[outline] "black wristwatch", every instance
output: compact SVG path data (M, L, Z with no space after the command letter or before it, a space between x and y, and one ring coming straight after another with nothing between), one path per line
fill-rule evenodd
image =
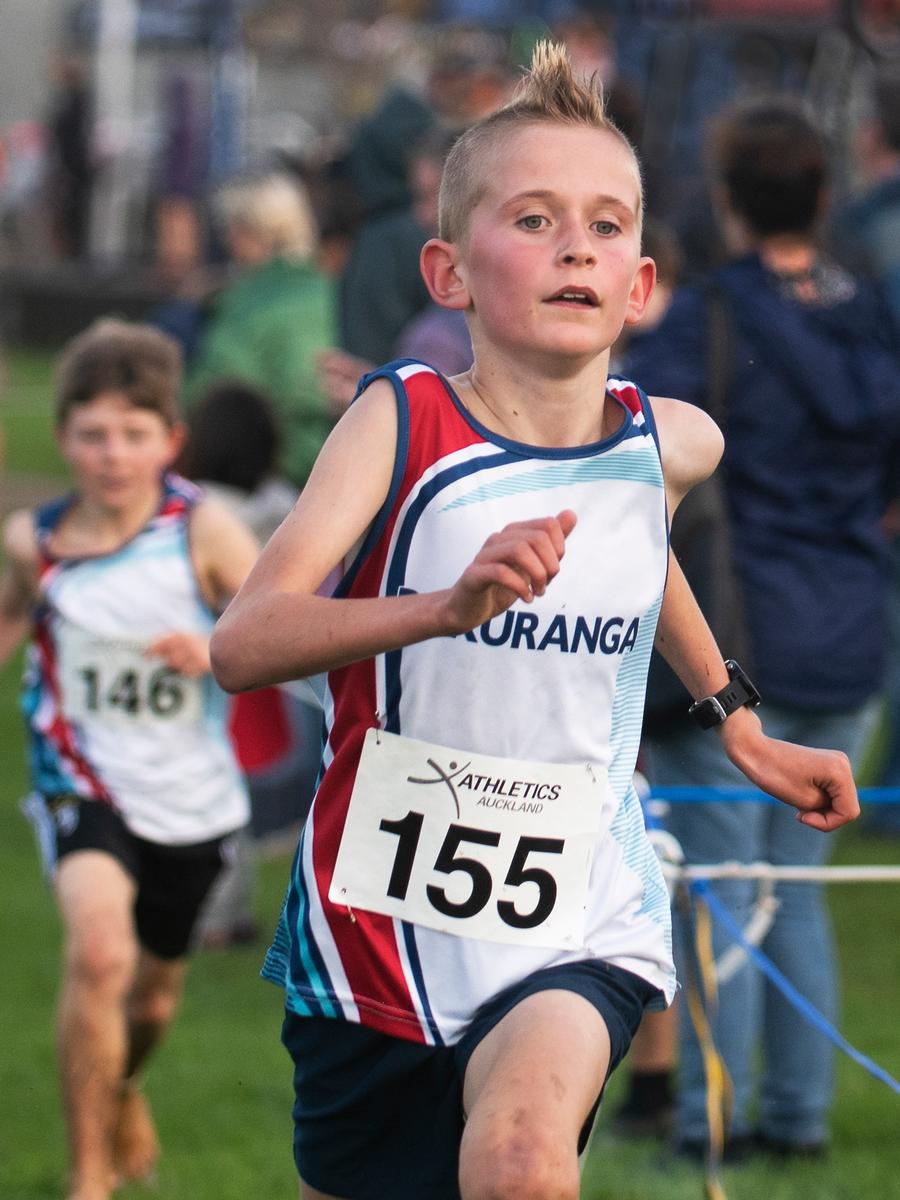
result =
M689 715L693 717L702 729L709 729L721 725L734 711L743 706L756 707L761 701L760 693L744 671L735 660L730 659L725 661L730 681L728 685L715 694L696 701L689 709Z

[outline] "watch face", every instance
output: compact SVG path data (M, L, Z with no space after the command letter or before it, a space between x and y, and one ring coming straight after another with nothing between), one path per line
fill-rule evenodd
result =
M728 715L716 696L711 696L696 702L689 710L689 715L693 716L702 729L712 728L723 723Z

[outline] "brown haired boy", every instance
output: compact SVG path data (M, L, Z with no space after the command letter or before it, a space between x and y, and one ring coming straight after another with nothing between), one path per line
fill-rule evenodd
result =
M24 704L30 737L33 792L28 803L64 922L63 976L59 1005L59 1049L71 1161L70 1200L107 1200L116 1182L149 1174L158 1153L155 1131L138 1086L140 1070L172 1020L182 987L192 927L205 895L219 871L229 837L248 820L244 787L225 735L224 698L209 677L208 641L215 615L240 585L257 555L253 537L228 513L168 471L184 439L174 413L181 367L174 342L150 328L103 320L72 341L60 360L56 436L74 475L75 492L41 508L11 514L5 528L6 565L0 581L0 656L4 659L29 635Z

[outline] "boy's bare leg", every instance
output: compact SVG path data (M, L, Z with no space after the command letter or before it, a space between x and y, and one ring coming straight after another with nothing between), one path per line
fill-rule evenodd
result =
M527 997L492 1030L473 1053L466 1074L463 1099L467 1118L460 1154L460 1188L463 1200L578 1200L580 1185L577 1149L578 1134L600 1091L609 1064L610 1043L606 1024L596 1009L580 995L556 989Z
M117 1174L123 1181L145 1179L151 1175L159 1156L159 1143L146 1100L140 1090L139 1073L147 1057L165 1034L175 1014L182 991L187 965L184 959L164 960L142 949L132 992L128 1001L128 1046L124 1074L119 1093L113 1136L113 1160Z
M675 1079L678 1050L675 1004L664 1011L645 1013L631 1044L627 1062L627 1087L622 1101L611 1117L611 1128L619 1136L625 1138L668 1137L673 1121Z
M115 1105L125 1067L127 1048L126 1002L135 975L138 953L131 914L135 885L121 865L107 853L90 850L67 855L58 866L55 887L65 930L63 973L58 1016L58 1039L64 1109L70 1148L71 1168L69 1200L108 1200L113 1184L111 1142Z
M674 1005L661 1012L646 1013L642 1019L632 1043L628 1058L628 1063L633 1073L652 1073L670 1071L675 1067L677 1055L677 1028L676 1011Z

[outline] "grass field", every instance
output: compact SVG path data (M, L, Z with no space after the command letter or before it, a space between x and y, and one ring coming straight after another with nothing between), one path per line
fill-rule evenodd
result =
M42 475L62 475L64 467L55 444L51 414L52 408L50 385L51 365L46 353L18 350L8 353L5 365L6 387L0 403L0 416L5 442L6 471L11 474Z
M179 1021L148 1072L147 1088L165 1146L156 1187L131 1186L120 1193L124 1200L285 1200L297 1196L290 1150L290 1069L279 1043L280 995L257 977L261 948L201 954L195 959ZM30 831L16 806L26 787L17 699L18 660L0 672L0 963L0 1015L0 1200L59 1200L64 1194L65 1147L55 1080L53 1021L59 953L59 927L51 898L41 881ZM832 1155L826 1164L781 1167L752 1164L724 1172L728 1200L889 1200L900 1195L900 1098L844 1056L840 1057ZM900 1077L900 890L894 884L837 885L830 891L844 980L842 1031L853 1044ZM703 1179L697 1170L673 1162L654 1142L624 1143L611 1139L602 1113L584 1175L583 1200L701 1200ZM60 470L48 426L47 360L37 355L15 354L8 363L9 387L2 411L9 471L56 475ZM837 860L854 863L900 862L900 842L881 842L854 828L840 837ZM274 926L288 864L282 859L261 864L259 907L264 929ZM611 1083L606 1111L614 1108L621 1081Z

